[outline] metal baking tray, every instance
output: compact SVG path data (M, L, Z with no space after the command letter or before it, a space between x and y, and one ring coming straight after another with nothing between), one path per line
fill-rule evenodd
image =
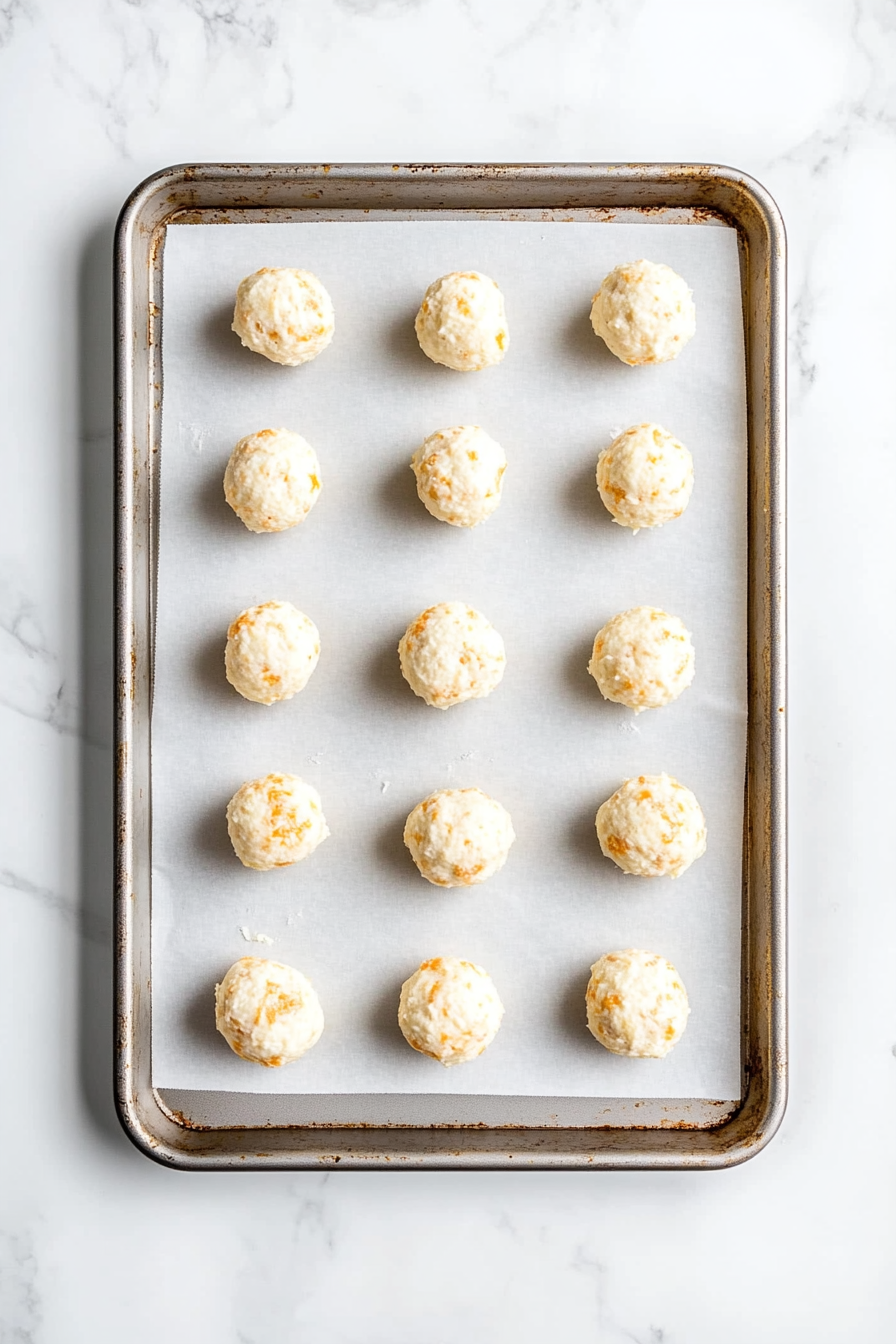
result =
M167 1165L191 1170L320 1168L717 1168L735 1165L758 1153L777 1130L786 1103L785 448L785 234L779 211L763 187L738 171L714 165L228 165L204 164L163 169L137 188L121 211L115 249L116 392L116 637L115 1096L122 1125L141 1151ZM459 1098L450 1124L390 1124L389 1096L349 1098L344 1120L314 1121L314 1098L154 1089L151 1071L151 732L159 453L162 391L161 346L163 242L168 224L395 217L390 213L480 218L589 218L596 222L657 220L694 226L721 221L737 229L744 313L748 436L748 718L743 845L742 938L742 1094L730 1104L694 1099L582 1099L581 1115L547 1121L531 1098L502 1098L489 1124Z

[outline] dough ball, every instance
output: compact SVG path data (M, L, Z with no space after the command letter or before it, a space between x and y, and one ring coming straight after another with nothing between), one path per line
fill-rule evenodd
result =
M245 347L280 365L297 366L314 359L329 345L334 333L334 310L328 293L317 277L308 271L286 268L263 268L241 281L238 288L232 328Z
M315 450L297 433L282 428L262 430L241 439L232 452L224 475L224 490L226 501L251 532L282 532L304 521L314 504L321 489L321 469Z
M503 640L484 615L461 602L445 602L427 609L410 624L399 644L398 649L402 673L414 692L430 705L444 710L469 699L487 696L501 681L506 661Z
M599 808L596 818L596 828L602 852L626 873L644 877L665 876L678 877L706 850L705 818L694 794L676 780L664 774L630 778Z
M323 1013L317 994L306 977L292 967L274 961L246 956L232 965L215 991L216 1026L234 1052L244 1060L270 1067L278 1067L295 1061L311 1049L321 1036L324 1025Z
M655 527L681 515L689 500L693 485L693 462L688 449L658 424L644 423L625 430L598 457L596 477L601 499L617 523L634 530Z
M288 602L270 601L243 611L229 627L225 652L225 670L228 681L246 699L265 705L290 698L304 688L318 663L320 648L318 629L309 618Z
M500 1026L504 1010L492 980L482 967L451 956L425 961L402 986L398 1016L401 1031L412 1048L448 1066L470 1061L480 1055L493 1040Z
M628 706L636 711L664 706L674 700L691 684L694 674L694 651L689 634L680 619L651 606L640 606L615 615L597 634L588 668L605 699Z
M228 833L238 858L247 867L261 871L287 866L307 858L330 833L322 812L320 796L312 786L295 775L271 774L244 783L227 806Z
M694 334L696 325L695 310L690 290L683 279L669 267L642 259L616 267L603 280L593 300L591 320L595 333L604 339L611 352L629 366L662 363L675 358Z
M425 507L436 518L458 527L473 527L490 516L500 504L503 478L507 463L503 448L479 426L459 426L439 431L429 436L413 456L411 465L416 477L418 494Z
M404 842L422 876L434 885L451 888L472 886L484 882L503 867L515 837L510 816L502 805L476 787L463 789L446 789L437 791L418 804L409 815L404 830Z
M426 291L415 321L415 328L421 348L432 361L458 371L477 371L498 363L502 360L510 343L502 293L496 283L488 277L473 271L450 273L433 282Z
M604 1047L615 1054L633 1057L660 1058L669 1053L684 1031L690 1011L686 991L673 965L659 955L645 951L632 949L607 953L593 965L586 993L587 1022L589 1030Z

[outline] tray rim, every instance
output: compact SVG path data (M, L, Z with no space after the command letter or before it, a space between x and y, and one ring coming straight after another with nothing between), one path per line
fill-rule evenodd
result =
M779 210L765 188L742 172L718 164L187 164L161 169L138 186L121 209L115 239L116 612L115 842L115 1101L122 1127L140 1151L167 1166L190 1170L319 1168L454 1169L709 1169L733 1166L754 1156L770 1141L783 1119L787 1090L786 911L785 518L786 293L785 232ZM172 218L190 211L310 211L365 208L358 201L377 200L377 210L532 210L533 204L507 204L535 187L544 199L541 209L649 210L679 207L721 216L738 230L744 281L749 450L749 581L750 706L746 779L743 967L745 1088L741 1103L720 1125L664 1125L574 1128L297 1126L205 1127L171 1111L152 1085L148 1036L151 1001L147 948L135 942L141 922L148 929L151 881L141 893L134 860L148 857L151 778L148 765L153 554L151 482L161 403L158 290L159 244ZM763 811L755 797L758 771L764 778ZM144 742L135 720L142 705L147 716ZM137 369L160 375L142 385ZM756 871L762 871L766 889L757 892Z

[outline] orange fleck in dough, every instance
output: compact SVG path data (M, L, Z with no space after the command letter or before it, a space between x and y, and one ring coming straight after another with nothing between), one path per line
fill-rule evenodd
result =
M643 260L617 267L604 278L592 302L591 321L594 330L620 360L629 365L652 365L674 359L694 333L696 325L694 304L685 281L667 266Z
M443 275L427 288L415 321L415 328L422 351L434 362L461 372L478 371L497 363L503 358L507 343L507 328L502 294L494 281L473 270Z
M416 972L403 984L399 1003L398 1022L405 1039L414 1050L447 1066L470 1061L483 1052L498 1031L503 1013L503 1008L491 979L480 966L453 957L445 957L423 962Z
M303 364L321 353L333 339L334 315L330 298L320 281L309 272L285 268L262 268L241 282L238 288L232 328L246 348L278 364L292 366Z
M589 670L605 699L626 705L639 711L645 708L657 708L670 703L687 688L694 676L694 654L688 633L680 620L658 609L645 606L631 609L614 616L596 635ZM680 644L684 644L684 660L681 654Z
M320 465L313 448L299 435L287 429L261 431L241 439L231 454L224 476L224 491L227 502L248 529L254 532L276 532L295 526L307 518L320 490Z
M659 425L642 423L625 430L598 457L596 477L601 499L617 523L638 532L642 528L654 528L681 515L691 495L694 476L692 458L686 447Z
M504 647L500 635L482 614L457 602L447 602L428 609L411 623L400 641L398 650L402 673L415 693L435 708L446 709L469 699L480 698L490 693L502 679L505 663Z
M247 699L267 705L294 695L305 687L317 664L320 652L319 634L312 621L290 603L270 601L248 609L237 617L229 626L225 651L225 673L232 686Z
M430 514L439 520L460 527L473 527L486 520L499 506L503 476L507 465L503 449L479 426L462 425L439 431L429 436L414 454L410 464L416 478L418 495Z
M641 877L680 876L706 849L706 826L702 811L692 792L667 775L629 779L598 809L595 825L602 852L626 873Z
M680 1038L686 1027L689 1011L687 995L675 969L669 962L655 954L635 949L605 954L591 967L591 975L585 997L588 1028L597 1041L612 1053L637 1058L663 1058Z
M308 857L329 833L316 790L295 775L272 775L257 780L249 781L235 794L227 808L228 831L237 856L246 867L262 870L289 865Z
M298 971L281 963L246 956L230 967L215 991L216 1027L236 1054L242 1059L268 1067L279 1067L297 1060L311 1048L320 1037L324 1024L320 1002L310 982Z
M436 887L451 888L478 885L496 874L503 866L515 837L510 816L500 804L478 788L440 790L417 805L408 816L404 831L404 841L421 875Z

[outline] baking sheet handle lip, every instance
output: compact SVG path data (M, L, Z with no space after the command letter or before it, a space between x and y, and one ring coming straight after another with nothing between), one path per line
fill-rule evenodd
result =
M150 1105L134 1074L130 891L128 885L131 834L122 828L133 783L129 746L132 730L131 704L120 688L127 678L132 644L132 593L130 589L133 445L128 437L133 421L133 314L129 303L134 230L153 231L165 222L159 211L150 223L144 217L167 188L215 174L245 179L245 166L179 165L152 174L131 193L121 210L116 230L116 560L120 584L116 610L116 676L119 689L116 728L116 905L115 1001L119 1029L115 1086L116 1111L127 1136L142 1153L163 1165L185 1170L280 1169L338 1169L384 1169L382 1156L346 1153L342 1156L294 1152L284 1160L267 1161L273 1154L202 1154L183 1150L161 1132L172 1123L153 1094ZM786 867L786 727L773 712L770 748L773 778L771 962L772 998L769 1007L769 1078L752 1077L741 1109L716 1131L735 1128L757 1086L764 1093L745 1137L711 1154L668 1152L630 1160L618 1153L607 1159L581 1153L534 1160L524 1155L464 1155L410 1154L406 1165L397 1152L388 1169L506 1169L516 1167L551 1169L718 1169L740 1164L763 1150L780 1126L787 1100ZM772 690L783 697L786 677L784 589L785 545L784 490L785 403L784 332L784 224L775 201L761 183L736 170L714 165L628 165L575 164L569 165L505 165L509 172L543 168L555 177L564 166L581 176L610 167L608 178L681 175L726 180L748 193L763 219L771 246L768 280L772 307L780 319L770 336L769 371L772 517L770 542L773 639ZM372 176L371 167L382 172L384 165L343 165L337 170L346 176ZM268 176L281 166L296 174L304 165L253 165ZM470 171L474 165L441 165Z
M708 1153L673 1151L636 1154L580 1150L574 1154L542 1152L536 1155L509 1146L476 1154L462 1151L463 1131L457 1132L458 1147L450 1151L431 1152L402 1150L400 1145L391 1146L387 1154L363 1149L347 1150L338 1141L338 1134L331 1135L337 1142L306 1152L283 1155L264 1148L265 1131L252 1131L253 1144L243 1152L182 1150L150 1131L140 1116L134 1099L117 1098L119 1119L128 1138L143 1155L165 1168L189 1172L331 1170L386 1170L503 1171L512 1170L595 1171L719 1171L738 1166L758 1155L771 1142L781 1118L771 1119L767 1128L758 1136L732 1149ZM219 1136L230 1131L211 1131Z
M778 1086L769 1088L760 1114L749 1117L747 1135L710 1153L681 1150L654 1151L648 1155L580 1148L576 1153L533 1154L513 1148L512 1142L479 1153L463 1152L464 1127L451 1131L454 1147L437 1152L403 1151L400 1143L390 1143L388 1154L362 1150L360 1130L314 1131L321 1144L310 1151L285 1155L265 1152L264 1135L279 1132L262 1128L234 1131L253 1142L243 1153L181 1148L150 1128L132 1091L123 1091L116 1097L119 1118L129 1138L143 1154L163 1166L191 1172L237 1170L432 1170L722 1170L740 1165L761 1153L780 1127L786 1103L786 1079L779 1077ZM195 1128L176 1120L153 1087L151 1100L162 1129L169 1126L207 1137L212 1144L232 1130ZM700 1128L706 1138L736 1128L749 1104L749 1089L743 1105L718 1127ZM657 1135L692 1132L659 1126L643 1130ZM490 1132L510 1140L508 1130L472 1130L480 1138ZM574 1132L577 1138L609 1131L579 1127ZM385 1134L394 1141L395 1130L367 1130L366 1135ZM521 1128L517 1133L542 1135L546 1131ZM449 1137L444 1130L434 1131L444 1143ZM414 1134L426 1133L426 1126L413 1130ZM551 1130L552 1135L571 1131Z
M134 869L133 798L135 792L133 670L138 652L134 616L134 566L135 474L139 465L135 437L135 362L139 334L134 318L134 281L139 231L155 232L157 221L149 228L144 220L159 189L159 174L155 174L128 196L116 223L113 254L114 408L115 479L114 483L116 595L114 615L114 674L115 678L114 767L115 826L114 831L114 931L113 987L115 1038L115 1064L113 1094L116 1115L127 1138L144 1155L168 1167L180 1166L178 1150L153 1131L153 1117L140 1090L134 1034L138 1027L135 999Z
M768 382L769 507L769 634L771 647L769 724L770 870L769 955L770 959L768 1068L770 1072L767 1101L755 1152L761 1151L779 1130L786 1111L789 1094L788 1059L788 1004L789 984L787 922L788 900L788 727L787 536L787 234L781 211L770 192L756 180L744 175L744 183L762 217L770 242L768 276L770 316Z
M769 189L751 174L727 164L675 161L617 163L579 160L560 163L535 162L473 163L460 161L388 163L347 162L330 164L281 161L245 163L227 162L180 162L158 169L142 180L127 197L119 214L116 234L125 234L139 219L146 206L166 191L208 180L232 179L235 184L253 179L270 180L279 174L298 179L305 174L327 181L401 181L403 186L412 181L424 182L457 177L470 182L489 181L506 173L508 177L553 181L565 174L584 180L596 174L613 181L642 182L646 175L667 180L704 180L708 182L726 182L747 192L763 216L776 248L781 254L786 244L786 232L781 212ZM184 202L172 203L172 213L184 208Z
M131 981L133 971L130 952L132 944L130 909L131 838L129 826L132 780L128 749L132 735L132 715L126 675L133 648L131 572L133 560L130 536L133 513L132 456L128 434L133 418L132 394L133 372L128 353L133 335L130 298L132 255L132 231L141 205L135 191L118 218L115 232L113 274L115 478L115 561L117 580L114 620L115 697L114 750L116 812L114 834L115 950L113 969L113 987L116 1037L114 1091L115 1112L126 1135L140 1151L153 1156L148 1131L138 1113L133 1073Z

